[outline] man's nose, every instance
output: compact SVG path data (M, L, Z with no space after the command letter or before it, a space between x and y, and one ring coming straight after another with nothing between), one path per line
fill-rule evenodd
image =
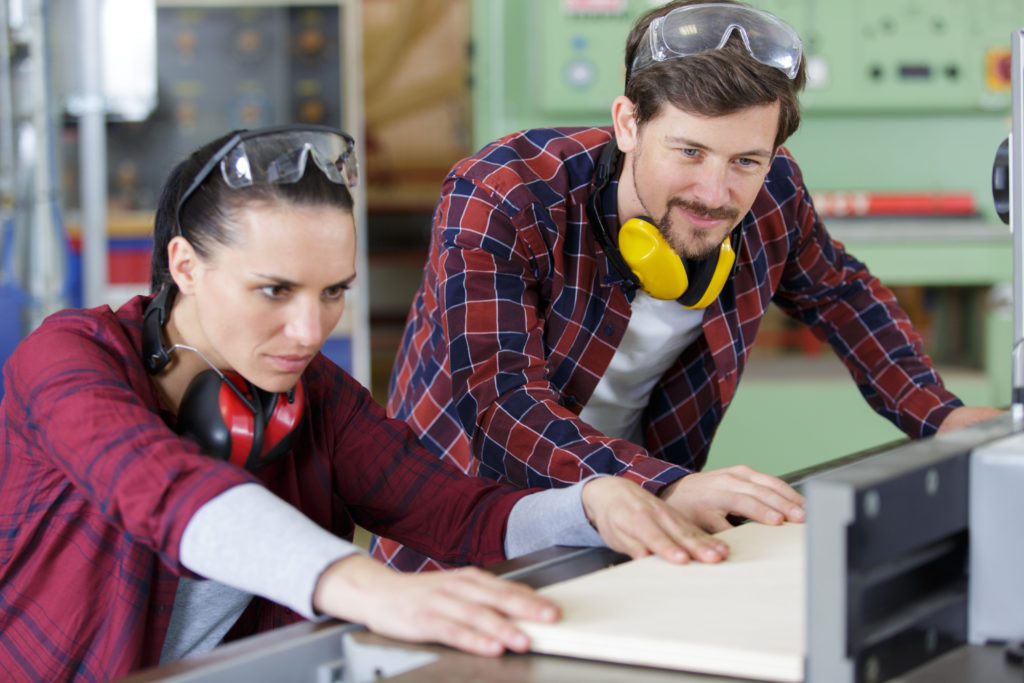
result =
M722 163L710 162L704 165L695 184L693 196L694 200L712 209L722 207L728 203L730 193L729 186L728 165Z

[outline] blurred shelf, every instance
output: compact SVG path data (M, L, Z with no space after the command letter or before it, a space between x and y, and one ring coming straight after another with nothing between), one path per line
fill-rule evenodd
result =
M150 211L109 211L107 215L107 232L109 237L139 237L152 238L155 213ZM81 218L74 214L69 214L65 226L70 239L80 239L81 231Z
M1012 251L1012 235L1007 227L976 218L831 218L824 221L829 233L843 244L852 255L866 264L872 273L888 286L909 285L989 285L1012 281L1013 272Z
M894 425L874 412L865 401L843 365L830 350L813 357L795 354L753 356L713 442L706 470L744 464L771 474L780 475L885 443L906 438ZM1000 401L998 392L1003 391L985 370L941 365L938 370L946 386L967 404L1005 406L1009 401L1009 389L1005 390L1005 401Z
M439 198L440 187L445 174L441 172L434 180L420 184L412 184L406 183L391 185L378 185L370 184L367 188L367 204L368 212L387 211L432 211Z

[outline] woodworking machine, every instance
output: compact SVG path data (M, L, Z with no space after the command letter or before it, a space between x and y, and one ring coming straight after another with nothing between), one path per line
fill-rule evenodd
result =
M1020 541L1020 520L1024 519L1024 435L1009 415L954 432L861 453L786 477L806 495L808 515L807 681L829 683L899 681L906 683L1020 682L1024 677L1018 658L1024 635L1024 545ZM735 679L531 654L488 659L460 653L444 647L409 645L378 636L349 623L299 624L224 646L203 656L132 675L124 683L164 682L225 683L241 680L261 682L366 683L374 681L639 681L702 681L724 683ZM579 576L629 559L603 548L552 548L492 567L498 574L538 587Z

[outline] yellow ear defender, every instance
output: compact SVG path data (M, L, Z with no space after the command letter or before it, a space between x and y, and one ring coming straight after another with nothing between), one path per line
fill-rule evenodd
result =
M654 298L665 300L678 299L685 308L698 309L707 307L721 292L734 266L737 257L729 236L723 241L717 253L704 261L687 263L675 252L655 225L641 218L633 218L626 221L619 229L618 246L624 260L639 280L644 290Z
M603 196L617 170L621 157L614 138L602 148L595 169L594 187L585 208L589 224L613 267L623 279L625 288L632 292L641 287L653 297L665 300L675 300L688 309L700 309L709 306L721 293L734 269L741 236L740 227L734 228L715 253L703 260L683 259L672 249L658 229L646 218L631 218L620 227L617 244L613 242L603 220Z

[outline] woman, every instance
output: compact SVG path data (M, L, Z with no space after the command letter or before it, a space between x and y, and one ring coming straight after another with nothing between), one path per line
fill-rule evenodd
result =
M379 633L415 641L436 641L486 656L527 649L528 641L511 619L555 620L558 607L530 590L474 569L419 575L402 575L369 558L350 543L355 523L450 563L481 565L558 543L602 543L637 557L653 552L675 562L723 560L726 546L683 523L659 500L619 477L600 477L563 490L520 492L468 477L424 451L404 423L390 420L357 382L318 352L339 319L355 272L355 229L349 188L357 179L351 138L337 130L317 127L279 127L231 134L202 147L172 172L163 190L155 219L152 295L134 298L119 309L67 310L52 316L22 342L4 368L7 391L1 407L4 453L0 466L0 670L17 680L104 679L211 649L221 641L322 614L366 624Z

